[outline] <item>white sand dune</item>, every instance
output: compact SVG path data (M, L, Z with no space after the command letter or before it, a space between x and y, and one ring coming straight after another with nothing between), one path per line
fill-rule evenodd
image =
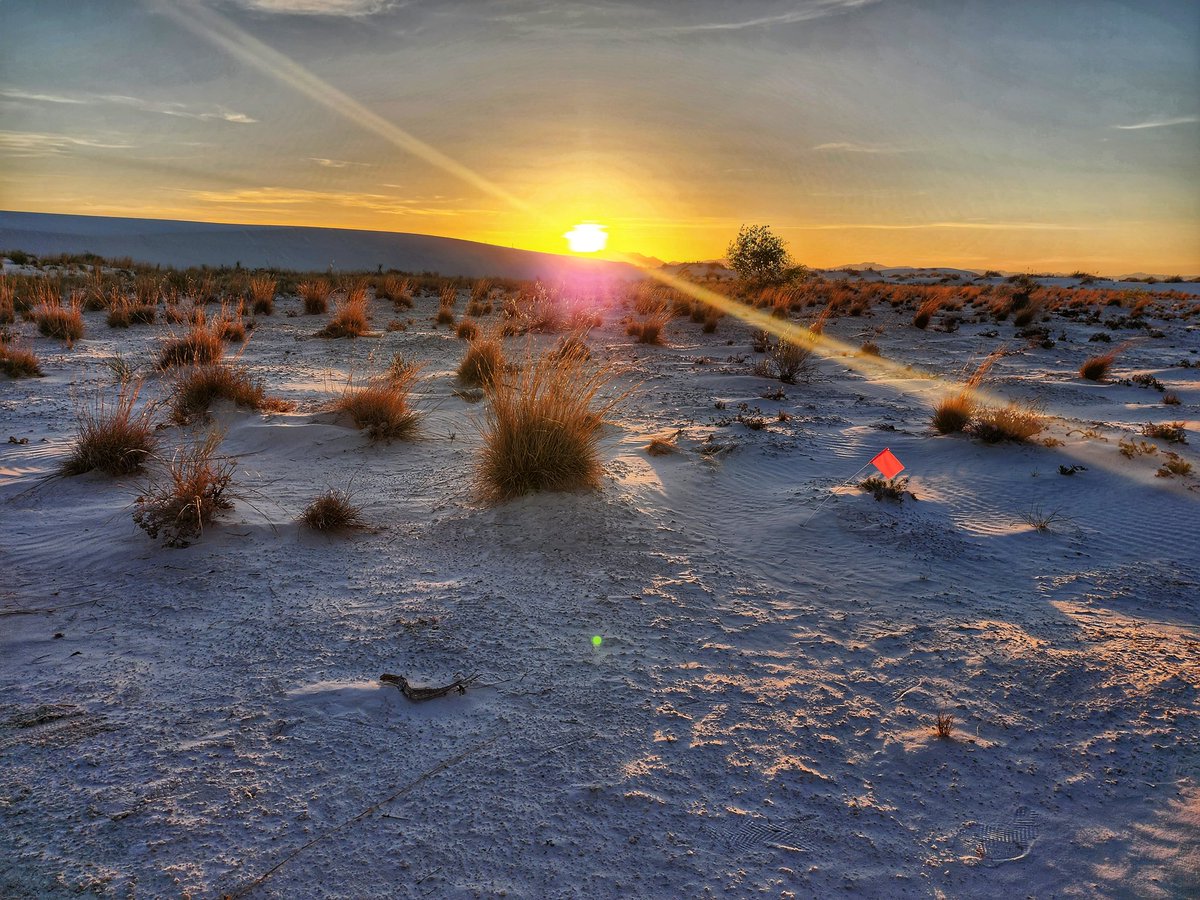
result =
M319 323L289 297L256 328L241 360L298 410L273 416L217 409L246 499L190 549L162 550L129 520L138 479L49 479L71 440L74 394L108 383L107 357L147 360L167 326L109 330L96 312L74 351L24 330L44 362L46 379L0 383L2 423L0 453L0 893L13 897L225 895L284 864L248 896L459 897L1183 897L1200 895L1200 509L1197 478L1155 478L1156 457L1125 460L1115 445L1148 421L1184 421L1191 443L1172 447L1200 468L1200 334L1194 319L1157 320L1117 361L1117 374L1152 373L1183 402L1164 408L1156 391L1074 377L1097 326L1055 319L1056 343L1002 358L989 384L995 394L1044 402L1060 446L990 446L930 431L926 381L865 374L835 355L810 383L783 387L751 373L750 330L726 318L713 336L675 319L662 349L632 343L613 316L589 338L596 355L623 368L620 387L633 389L604 432L604 489L481 507L469 492L480 409L452 395L461 342L426 325L349 342L310 339ZM422 439L375 446L319 408L347 377L398 353L421 364ZM873 325L884 356L952 376L1015 332L1012 324L964 324L952 335L919 331L883 304L869 319L836 319L827 333L856 345ZM302 533L293 518L324 485L352 488L374 529L349 538ZM884 446L905 462L916 499L893 505L839 485ZM478 687L416 708L375 679L386 670L434 685L479 672ZM648 437L680 430L678 454L647 456ZM1046 533L1022 521L1036 507L1062 513ZM936 740L931 723L941 710L954 715L954 740ZM759 431L732 420L738 411L769 420ZM415 314L426 323L438 300L421 297ZM164 429L167 449L189 432ZM145 400L168 386L152 375Z
M92 253L109 258L130 257L136 262L182 267L207 265L300 270L395 270L476 277L555 278L586 276L631 277L638 274L634 267L610 262L506 248L483 243L426 235L311 227L235 225L148 219L99 217L0 211L0 250L21 250L37 255Z

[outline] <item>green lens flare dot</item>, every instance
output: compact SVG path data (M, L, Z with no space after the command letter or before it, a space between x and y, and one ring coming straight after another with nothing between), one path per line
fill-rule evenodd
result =
M601 646L603 642L601 635L596 635L591 638L592 645L597 648Z

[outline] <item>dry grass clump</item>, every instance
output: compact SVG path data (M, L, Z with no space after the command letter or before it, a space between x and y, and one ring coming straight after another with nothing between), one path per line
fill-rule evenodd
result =
M292 406L288 401L267 397L262 383L251 376L246 366L217 363L188 368L175 380L170 397L170 420L177 424L186 424L206 417L213 403L222 400L230 401L240 407L258 411L284 411Z
M11 280L0 273L0 325L14 324L15 320L15 288Z
M349 385L332 406L335 411L346 413L358 428L362 429L373 442L410 438L415 434L420 416L411 406L411 392L418 373L416 366L397 367L383 377L376 378L361 386Z
M1181 401L1178 395L1172 392L1165 392L1160 401L1165 405L1180 405Z
M243 320L244 310L244 302L239 300L235 309L227 303L223 303L220 314L212 320L211 331L217 335L221 341L230 343L237 342L244 342L247 337L247 328Z
M1118 351L1114 350L1107 353L1091 356L1080 366L1079 375L1086 380L1097 382L1103 381L1109 372L1117 355Z
M482 444L475 481L483 499L496 502L538 491L567 491L598 487L602 470L597 445L598 432L603 417L617 399L599 400L599 394L616 376L611 367L593 367L578 355L547 355L528 361L517 374L497 378L492 387L492 398L481 429Z
M277 284L276 280L268 276L256 276L249 279L248 288L251 301L251 308L254 315L272 315L274 308L274 301Z
M652 438L646 448L647 454L651 456L662 456L674 454L678 449L676 442L682 431L677 431L670 435L665 437L660 436Z
M879 346L876 342L868 340L863 342L860 347L860 352L864 355L877 357L881 357L881 350Z
M153 324L157 316L157 302L149 303L143 303L137 296L131 297L125 295L119 287L113 287L107 302L106 322L110 328L126 328L133 324Z
M188 365L192 366L213 364L219 361L223 355L224 347L220 336L213 330L203 325L197 325L181 336L174 336L167 340L159 352L158 367L162 369Z
M966 391L943 398L935 405L932 420L932 425L939 434L948 434L962 432L970 422L975 410L975 402Z
M390 300L397 310L413 307L413 287L411 279L390 274L377 279L375 283L375 295L377 299Z
M817 370L817 361L813 347L781 338L769 352L767 357L781 382L793 385L800 377L809 378Z
M82 311L78 303L64 305L57 301L44 300L32 309L32 316L37 325L40 335L64 340L70 345L82 338L84 331Z
M11 378L32 377L42 377L43 373L36 356L31 351L20 348L14 347L4 340L0 340L0 372Z
M1170 451L1165 452L1166 458L1164 462L1155 473L1157 477L1187 476L1193 473L1193 467L1191 463L1183 459L1180 455Z
M1175 422L1171 423L1148 423L1142 427L1141 433L1145 436L1162 440L1171 443L1187 444L1186 435L1183 422Z
M459 323L456 332L458 338L470 341L475 339L478 336L479 330L477 323L468 318L464 318Z
M326 313L329 299L332 289L330 282L319 278L312 281L306 281L299 284L297 290L303 302L304 313L308 315L322 315Z
M666 324L671 320L671 312L669 308L662 307L649 311L641 320L631 320L627 326L626 332L630 337L635 337L638 343L657 345L662 345Z
M153 539L163 536L165 547L184 547L202 534L204 528L212 523L220 512L232 508L231 485L235 465L229 460L218 460L215 454L224 436L218 432L211 432L204 440L178 451L163 473L152 479L135 501L133 520Z
M301 513L298 521L304 526L317 531L334 532L355 529L364 527L365 523L361 514L361 508L353 502L351 495L347 492L331 488L314 498Z
M505 358L502 340L497 335L479 336L469 342L457 372L458 378L464 385L490 387L498 375L505 370Z
M330 338L358 337L368 332L366 290L365 286L360 284L349 287L345 299L338 303L336 311L328 324L317 333L317 337Z
M151 407L145 407L138 413L134 409L140 390L140 382L126 382L121 386L115 402L101 394L90 404L78 409L77 434L69 456L60 467L61 474L73 476L97 470L112 476L126 475L140 470L157 443Z
M586 332L578 331L563 336L556 343L551 352L558 356L571 355L577 355L588 361L591 357L591 350L584 337Z
M1023 443L1031 439L1046 428L1045 418L1034 408L1016 403L1010 403L1002 407L989 407L980 409L968 429L974 436L985 443L991 444L1005 442Z

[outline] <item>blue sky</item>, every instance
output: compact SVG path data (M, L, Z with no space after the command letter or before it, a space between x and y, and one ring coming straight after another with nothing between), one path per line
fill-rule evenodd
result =
M716 258L742 222L768 223L788 240L797 258L819 266L858 262L1056 270L1200 272L1200 4L1189 2L904 2L900 0L806 0L787 2L388 2L384 0L195 0L191 2L9 0L0 3L0 207L21 210L333 226L441 234L537 249L563 250L561 233L582 220L606 224L614 249L671 259Z

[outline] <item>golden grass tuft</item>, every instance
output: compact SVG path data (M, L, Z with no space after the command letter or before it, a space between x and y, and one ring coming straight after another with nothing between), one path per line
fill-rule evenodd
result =
M945 397L935 405L932 420L932 425L939 434L948 434L962 432L970 422L975 409L975 403L966 391Z
M44 336L64 340L70 345L83 337L84 329L81 307L75 302L65 306L58 302L44 301L32 309L32 316L40 333Z
M517 373L497 378L492 387L491 401L481 428L482 445L476 473L476 486L482 498L492 503L539 491L567 491L598 488L602 469L597 446L598 432L603 417L618 399L600 400L600 392L613 381L616 372L610 367L593 367L577 354L562 355L548 354L528 361Z
M464 385L489 387L505 367L505 359L503 343L499 336L493 334L478 336L469 342L461 362L457 370L457 377Z
M210 525L219 513L232 507L231 488L234 465L231 460L218 460L216 452L223 438L221 432L212 432L201 441L178 451L168 465L166 471L151 479L135 502L133 520L153 539L163 536L165 547L184 547L202 534L204 528Z
M1108 374L1118 352L1114 350L1107 353L1091 356L1080 366L1079 374L1083 379L1095 382L1102 382Z
M1046 428L1045 418L1041 413L1032 407L1016 403L1010 403L1002 407L991 407L979 409L969 427L969 431L977 438L985 443L996 443L1007 442L1022 443L1028 441Z
M141 384L137 382L122 383L115 402L100 393L90 405L78 409L77 434L70 453L60 468L62 475L73 476L97 470L112 476L126 475L140 470L157 443L151 407L134 412Z
M651 456L664 456L673 454L677 452L678 448L675 443L682 431L677 431L667 436L658 436L651 439L646 448L647 454Z
M169 338L160 350L157 365L161 370L179 366L209 365L217 362L223 357L224 349L221 337L213 330L203 325L196 325L183 335L177 335Z
M297 290L303 302L304 313L308 315L322 315L327 312L328 302L332 288L330 282L325 279L318 279L303 282L298 285Z
M187 424L207 416L213 403L222 400L230 401L240 407L257 411L285 411L293 406L287 401L267 397L262 383L251 376L246 366L216 363L186 369L176 379L170 395L170 420L177 424Z
M25 349L15 347L4 341L0 341L0 372L13 379L25 377L42 377L43 373L38 360L34 353Z
M417 430L420 416L411 406L411 391L419 371L415 366L399 367L385 375L358 386L351 384L333 404L334 411L346 413L358 428L362 429L373 442L412 438Z
M277 283L275 279L268 276L257 276L250 278L248 285L252 312L256 315L272 315L274 308L274 300L276 292Z
M459 322L456 332L457 337L468 341L473 340L478 336L479 330L478 324L469 318L464 318Z
M335 313L327 325L317 333L317 337L332 338L357 337L367 333L368 329L366 290L364 285L356 285L347 289L347 295L338 305Z
M353 502L351 495L347 492L331 488L314 498L305 508L299 516L299 522L306 527L316 531L335 532L361 528L365 526L360 507Z

